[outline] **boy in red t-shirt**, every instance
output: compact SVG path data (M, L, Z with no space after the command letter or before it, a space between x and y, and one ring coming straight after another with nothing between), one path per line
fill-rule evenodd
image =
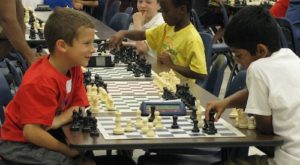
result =
M75 161L71 158L79 156L79 151L68 147L67 145L59 141L50 134L47 130L54 130L71 121L72 112L80 107L88 106L88 102L82 79L82 75L81 66L86 66L91 56L95 51L93 44L95 32L93 23L85 16L79 12L71 9L61 9L57 8L50 16L45 26L44 34L50 53L50 55L43 58L33 64L27 71L23 79L21 86L16 94L5 110L5 120L1 129L0 154L5 160L29 164L76 164L81 161Z

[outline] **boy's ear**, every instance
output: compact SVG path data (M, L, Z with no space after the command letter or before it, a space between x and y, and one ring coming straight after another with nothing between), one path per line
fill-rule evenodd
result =
M267 46L263 44L259 44L255 47L257 48L257 52L256 53L257 57L261 58L268 57L270 54Z
M61 52L66 52L67 44L64 40L60 39L56 41L56 49Z

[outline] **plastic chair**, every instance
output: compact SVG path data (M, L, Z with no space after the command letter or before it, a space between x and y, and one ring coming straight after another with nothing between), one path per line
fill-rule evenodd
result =
M118 0L114 0L113 2L112 0L110 7L108 2L106 5L107 5L106 10L107 8L106 12L107 10L106 14L104 10L103 17L102 21L106 24L108 24L113 16L118 12L119 12L120 7L121 3L122 2Z
M130 20L131 17L130 16L128 13L119 12L115 14L111 19L108 25L110 27L116 31L123 30L127 30L129 28Z
M22 70L18 67L16 67L16 62L11 61L7 59L4 59L4 61L5 61L10 72L13 76L13 80L16 86L19 86L21 83L23 75Z
M212 50L213 38L211 34L203 32L200 32L200 35L202 39L204 45L205 51L206 63L207 71L208 75L210 70L212 59ZM196 79L196 84L200 85L202 84L204 80L198 79L197 81Z
M281 28L281 29L284 34L287 44L288 48L289 48L295 52L299 57L300 55L300 41L297 39L296 32L295 28L289 20L285 18L275 18L277 22Z
M103 15L104 13L107 0L98 0L98 4L100 4L96 7L94 9L92 12L92 16L97 19L101 21L103 21L102 18L103 20Z
M205 30L204 26L202 25L198 16L197 12L193 9L191 11L191 18L190 16L192 24L194 25L198 32L204 32Z
M130 6L126 8L124 12L124 13L128 13L126 14L132 15L133 11L133 7Z
M231 82L227 82L229 83L229 88L226 90L224 98L225 97L227 97L242 89L244 89L246 85L246 70L242 70L238 72L236 76L235 76Z
M212 65L210 72L207 76L202 86L205 89L211 93L218 97L220 92L221 87L224 75L224 72L227 65L227 58L223 55L219 55L215 60Z

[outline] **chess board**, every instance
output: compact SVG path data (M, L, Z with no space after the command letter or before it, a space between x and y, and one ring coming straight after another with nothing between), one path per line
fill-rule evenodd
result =
M116 110L118 110L122 112L136 112L136 110L140 109L140 105L142 102L143 101L161 101L164 99L160 97L162 96L156 95L152 95L154 96L149 95L137 96L120 96L112 95L112 99L113 99ZM99 106L99 113L104 112L110 112L108 111L107 111L106 106L104 102L101 102ZM94 111L93 113L95 113Z
M203 133L201 128L199 133L194 133L191 131L193 127L193 123L189 116L179 116L178 121L179 129L171 129L172 121L172 116L162 116L162 124L164 125L165 129L155 131L155 137L148 137L140 131L142 129L136 129L134 126L136 120L135 117L121 117L121 124L122 128L126 128L126 120L129 118L132 122L131 124L134 131L129 133L126 132L122 135L114 135L113 130L115 127L115 120L114 122L115 117L97 117L98 123L97 121L97 126L101 133L105 139L145 139L178 138L196 138L219 137L245 137L245 135L237 129L224 120L219 118L219 121L214 124L218 132L214 135L210 135Z
M105 82L106 81L144 81L151 81L152 79L152 77L145 77L142 73L140 77L135 77L132 71L127 71L127 68L125 67L100 67L98 68L88 68L92 74L92 79L93 79L95 74L99 74Z
M153 84L153 81L106 81L107 85L107 89L109 93L113 96L119 95L130 96L134 95L135 96L146 96L144 95L153 96L161 96L162 94L162 93L157 86Z

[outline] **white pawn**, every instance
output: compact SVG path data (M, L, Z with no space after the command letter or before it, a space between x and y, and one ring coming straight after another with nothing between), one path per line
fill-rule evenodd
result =
M144 119L143 122L143 127L141 129L142 133L146 134L148 130L148 124L147 126L148 123L146 119Z
M116 126L113 130L113 134L116 135L123 135L124 134L124 130L121 126L121 112L116 112L115 122L115 126Z
M254 116L250 116L248 119L248 129L255 129L256 128L255 117Z
M196 117L198 121L198 127L201 128L203 127L202 114L202 110L200 109L196 111Z
M116 109L114 105L113 100L111 95L108 95L106 102L106 107L108 111L115 111Z
M163 128L163 126L161 122L161 116L157 116L156 121L156 122L155 126L156 130L162 130Z
M142 111L138 110L136 112L136 120L135 127L138 129L142 127L142 121L141 112Z
M133 130L133 128L131 126L131 120L129 119L126 120L126 125L125 132L132 132Z
M86 87L87 91L87 96L91 96L92 92L92 86L91 85L87 85Z
M243 113L243 110L239 110L239 114L238 117L239 115L238 121L239 125L237 126L240 128L248 128L248 122L247 115L244 111Z
M155 133L153 129L153 123L149 123L148 126L148 131L146 135L148 136L146 137L154 137L155 135Z
M93 113L98 113L98 109L99 111L98 106L99 102L97 96L91 96L91 102L92 100L91 109Z
M154 126L157 124L157 117L160 116L160 112L159 111L155 111L154 114L155 117L153 122Z
M229 115L230 118L234 118L238 116L238 113L236 108L232 108L231 113Z

